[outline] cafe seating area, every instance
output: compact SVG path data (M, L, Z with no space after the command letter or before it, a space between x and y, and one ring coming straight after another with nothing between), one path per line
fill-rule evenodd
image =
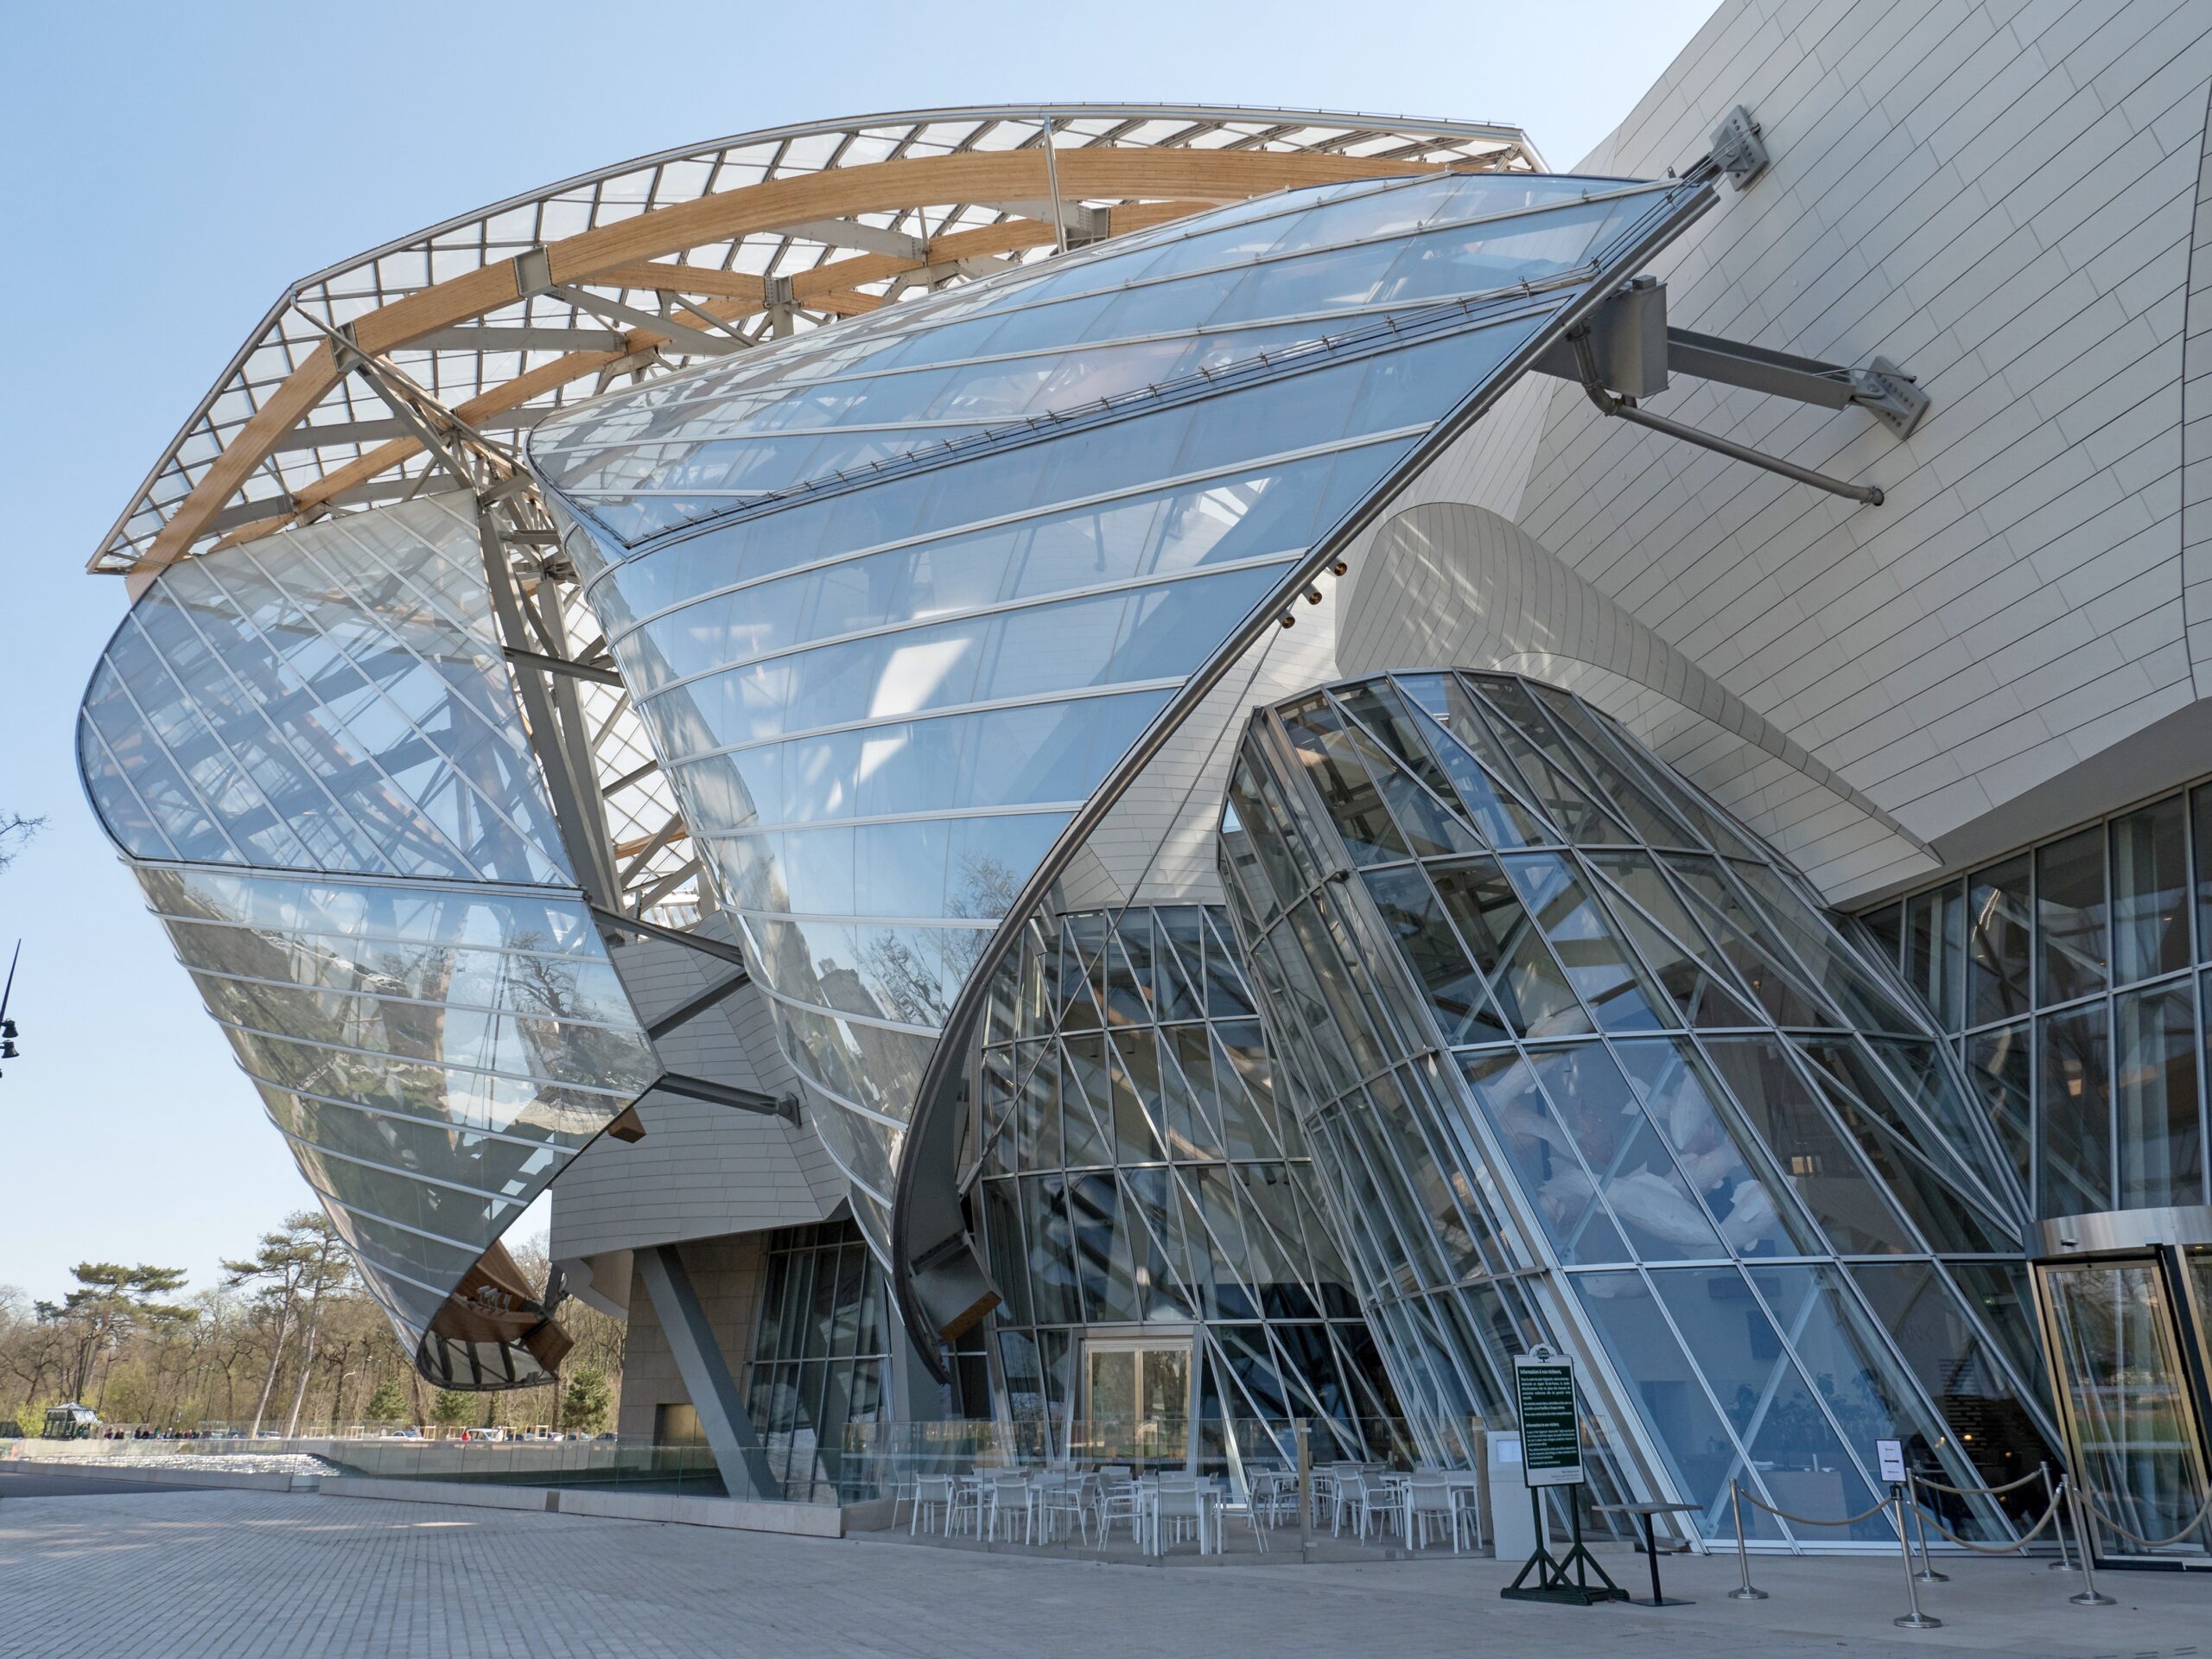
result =
M1478 1476L1470 1471L1418 1467L1402 1471L1378 1462L1339 1462L1310 1467L1303 1476L1287 1465L1248 1465L1226 1476L1122 1464L976 1467L961 1472L913 1474L898 1481L893 1495L889 1531L911 1541L1146 1557L1325 1554L1332 1557L1486 1553Z

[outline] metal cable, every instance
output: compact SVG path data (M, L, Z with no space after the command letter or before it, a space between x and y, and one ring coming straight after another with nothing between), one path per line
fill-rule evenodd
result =
M1742 1497L1758 1508L1792 1523L1827 1526L1849 1526L1887 1510L1890 1506L1886 1499L1859 1515L1834 1520L1798 1516L1766 1503L1748 1491L1738 1486L1737 1490Z
M2105 1515L2083 1491L2081 1501L2094 1517L2115 1533L2145 1548L2151 1549L2163 1548L2181 1541L2197 1529L2212 1511L2212 1497L2209 1497L2196 1516L2180 1531L2165 1540L2152 1541L2134 1532Z

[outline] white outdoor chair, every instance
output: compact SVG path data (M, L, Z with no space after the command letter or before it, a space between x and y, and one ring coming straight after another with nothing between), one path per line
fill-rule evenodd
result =
M1445 1479L1414 1478L1407 1487L1404 1510L1409 1548L1426 1548L1432 1527L1442 1527L1450 1532L1454 1554L1461 1554L1463 1533L1466 1530L1468 1514L1452 1484Z
M1397 1491L1377 1476L1362 1471L1339 1485L1339 1508L1349 1508L1355 1523L1357 1535L1363 1541L1368 1539L1371 1529L1379 1525L1386 1533L1395 1529L1402 1514L1402 1504Z
M1208 1551L1211 1490L1201 1487L1194 1478L1164 1478L1153 1496L1149 1522L1151 1553L1163 1555L1168 1547L1165 1531L1172 1526L1176 1543L1182 1541L1186 1525L1195 1534L1201 1555Z
M949 1536L954 1529L954 1517L962 1503L959 1483L952 1477L925 1476L916 1478L912 1510L910 1518L910 1536L924 1531L934 1533L938 1529L936 1522L942 1519L944 1532Z
M1002 1519L1010 1541L1018 1517L1023 1544L1033 1543L1034 1495L1028 1478L1021 1474L1002 1474L993 1476L988 1491L988 1541L997 1542Z
M1096 1502L1096 1514L1102 1548L1110 1539L1112 1528L1118 1523L1128 1526L1132 1544L1141 1542L1142 1517L1141 1491L1124 1468L1118 1478L1111 1467L1102 1474Z
M1051 1478L1041 1484L1038 1497L1045 1541L1051 1542L1056 1535L1063 1538L1067 1522L1073 1522L1084 1547L1089 1548L1089 1530L1094 1502L1092 1477L1066 1475Z
M912 1475L895 1478L893 1505L891 1514L890 1525L894 1530L899 1508L903 1503L910 1509L910 1530L912 1510L918 1501L918 1478Z

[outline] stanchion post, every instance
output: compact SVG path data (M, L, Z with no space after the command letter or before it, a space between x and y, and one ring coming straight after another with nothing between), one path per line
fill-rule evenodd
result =
M1911 1505L1921 1562L1918 1582L1949 1582L1948 1576L1935 1570L1932 1566L1926 1535L1925 1522L1916 1489L1916 1478L1909 1473L1905 1491Z
M2053 1529L2060 1553L2060 1559L2050 1565L2050 1570L2071 1573L2075 1570L2067 1542L2067 1525L2065 1517L2062 1513ZM2046 1511L2057 1503L2058 1499L2047 1460L2039 1463L2039 1471L2046 1497Z
M1741 1514L1740 1488L1732 1476L1730 1482L1732 1505L1737 1539L1741 1579L1740 1587L1727 1592L1729 1599L1746 1601L1768 1599L1767 1593L1752 1586L1748 1567L1748 1556Z
M1300 1539L1301 1560L1309 1560L1312 1538L1313 1503L1311 1454L1308 1420L1302 1415L1295 1420L1294 1427L1300 1517Z
M2116 1599L2100 1594L2094 1583L2093 1548L2082 1521L2083 1501L2069 1474L2062 1478L2061 1488L2068 1500L2075 1527L2075 1544L2084 1577L2084 1588L2068 1599L2071 1604L2088 1606L2117 1605Z
M1942 1621L1922 1612L1918 1605L1916 1579L1911 1559L1911 1552L1904 1522L1904 1484L1893 1481L1891 1484L1891 1499L1908 1592L1909 1613L1893 1619L1893 1624L1900 1628L1920 1630L1940 1628Z

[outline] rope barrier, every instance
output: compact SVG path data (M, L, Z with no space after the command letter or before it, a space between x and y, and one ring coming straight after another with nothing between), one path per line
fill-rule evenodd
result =
M2199 1528L2212 1512L2212 1497L2208 1497L2206 1503L2181 1531L2164 1540L2152 1541L2131 1530L2104 1514L2084 1493L2081 1500L2092 1516L2116 1534L2146 1549L2164 1548L2181 1541Z
M1737 1487L1743 1498L1758 1508L1792 1523L1827 1526L1851 1526L1891 1508L1886 1499L1859 1515L1832 1520L1798 1516L1764 1503L1750 1491Z
M1955 1545L1977 1554L1999 1555L2024 1550L2054 1520L2059 1513L2059 1499L2055 1496L2043 1517L2035 1527L2012 1543L1993 1547L1973 1543L1952 1533L1933 1510L1915 1498L1914 1507L1923 1518L1931 1522L1941 1535Z
M1999 1496L2044 1478L2040 1466L2037 1471L1999 1487L1959 1488L1923 1476L1912 1477L1917 1484L1961 1497L1981 1496Z

